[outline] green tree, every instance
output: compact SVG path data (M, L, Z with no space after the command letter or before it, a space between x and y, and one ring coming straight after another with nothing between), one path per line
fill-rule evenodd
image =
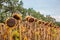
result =
M0 0L0 14L4 14L4 12L7 18L9 14L10 16L15 12L17 11L22 12L23 7L20 5L23 5L23 2L18 0ZM2 20L3 22L2 17L6 18L5 17L1 15L1 22Z
M60 27L60 22L55 22L56 25Z
M22 5L23 7L23 3L22 0L20 2L21 7Z
M56 20L56 19L51 17L50 15L46 15L46 21L50 22L54 22L55 24Z
M33 8L28 8L27 12L28 10L28 15L31 15L33 10Z

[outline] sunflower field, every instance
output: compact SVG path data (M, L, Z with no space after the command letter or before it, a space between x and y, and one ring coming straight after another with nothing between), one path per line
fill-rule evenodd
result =
M22 18L21 14L14 13L12 16L13 17L6 18L6 19L5 23L0 23L0 40L60 40L60 27L59 27L55 25L51 22L46 22L38 19L31 16L26 16L23 21Z

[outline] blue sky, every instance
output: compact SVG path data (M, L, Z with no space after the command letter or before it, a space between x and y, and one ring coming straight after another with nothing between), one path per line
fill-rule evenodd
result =
M60 21L60 0L22 0L24 4L23 6L26 8L31 8L35 9L35 10L40 12L41 14L46 15L50 15L56 19L56 21Z

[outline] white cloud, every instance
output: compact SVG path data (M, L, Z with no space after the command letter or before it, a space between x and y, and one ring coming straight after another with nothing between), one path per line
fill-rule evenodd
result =
M51 16L56 19L56 21L60 22L60 16Z
M52 10L52 12L47 10L40 10L40 13L44 15L44 16L48 15L52 15L50 16L56 19L56 21L60 22L60 16L55 14L55 12L54 14Z

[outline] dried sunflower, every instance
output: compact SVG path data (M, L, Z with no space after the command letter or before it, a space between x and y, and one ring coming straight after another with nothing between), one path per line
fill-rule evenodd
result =
M34 17L33 19L32 17L27 20L30 22L34 22Z
M25 20L29 22L34 22L34 18L31 16L27 16L26 15Z
M11 16L17 20L22 20L22 18L21 14L16 13Z
M5 23L7 28L11 28L12 29L16 27L17 21L17 20L13 18L10 18L6 19Z
M48 22L45 22L45 26L49 24Z
M37 23L40 24L43 22L40 20L38 20Z
M27 22L28 20L30 17L31 16L26 16L25 19Z

